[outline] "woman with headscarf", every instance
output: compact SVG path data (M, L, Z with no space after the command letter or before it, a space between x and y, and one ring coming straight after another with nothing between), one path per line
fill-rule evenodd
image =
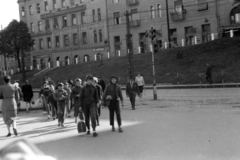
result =
M6 76L5 75L4 80L5 85L1 86L0 89L0 94L3 100L2 101L2 107L1 105L2 110L4 123L6 124L8 131L7 137L10 137L11 135L11 133L10 128L12 124L14 134L17 136L18 134L16 127L17 108L17 103L15 102L19 100L19 95L18 90L16 86L11 84L10 81L11 81L11 77L10 76Z

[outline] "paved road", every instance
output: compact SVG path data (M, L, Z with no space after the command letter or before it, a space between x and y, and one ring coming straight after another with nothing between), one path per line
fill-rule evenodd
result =
M122 110L123 125L124 133L111 132L108 122L108 110L104 109L101 118L101 126L97 128L100 136L96 138L81 134L77 134L76 126L73 122L73 118L66 118L66 128L58 128L55 121L49 121L42 115L40 111L33 111L29 114L24 113L20 113L18 130L21 132L19 138L24 137L28 138L37 144L44 152L61 160L73 160L82 159L90 160L94 159L107 160L126 160L130 159L149 160L191 160L195 159L204 160L210 160L214 159L223 160L234 160L240 158L240 101L239 97L240 89L236 88L224 89L200 89L166 90L158 90L159 101L152 101L152 90L147 91L143 102L137 102L137 110L131 110L128 100L125 101L125 106ZM15 137L5 139L6 132L2 121L0 121L0 147L16 139Z

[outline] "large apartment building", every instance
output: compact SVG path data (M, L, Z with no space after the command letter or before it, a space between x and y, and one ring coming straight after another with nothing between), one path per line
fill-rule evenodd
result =
M105 0L18 0L19 5L20 17L21 20L26 22L29 28L34 41L34 45L31 54L31 61L33 68L43 69L47 67L60 66L64 65L77 64L81 62L87 62L91 60L98 60L107 55L108 47L106 12L106 5Z
M237 4L233 5L233 0L18 0L21 20L25 21L28 25L35 43L31 55L31 65L35 68L44 69L42 68L57 66L82 63L91 60L98 60L104 57L117 56L120 54L127 54L126 45L127 24L126 21L126 11L129 12L131 40L134 53L144 53L149 51L149 45L151 42L146 32L153 28L158 31L156 42L159 48L165 48L169 46L169 38L173 47L189 45L210 41L213 36L220 36L224 26L226 30L238 30L240 21L240 8ZM168 2L169 22L169 31L167 25L167 8L166 2Z
M171 46L175 47L185 45L191 45L197 43L207 42L212 38L211 36L212 32L214 36L219 36L222 31L222 25L227 29L234 29L239 27L238 25L234 25L234 23L239 23L240 11L236 5L233 5L233 0L109 0L107 6L108 6L109 28L109 34L111 45L110 43L111 52L126 54L126 35L127 31L126 26L126 11L130 12L130 26L131 40L133 45L134 53L143 53L149 50L149 45L151 42L146 33L152 27L158 31L156 43L158 44L159 48L165 48L169 46L169 38L170 36ZM169 24L169 36L168 33L166 2L168 2Z
M3 75L8 74L10 75L16 72L18 68L17 62L15 58L10 58L12 57L6 58L6 67L7 67L5 70L5 63L4 56L0 55L0 76Z

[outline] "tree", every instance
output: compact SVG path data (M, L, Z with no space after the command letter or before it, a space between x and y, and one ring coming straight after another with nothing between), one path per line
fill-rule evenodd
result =
M20 70L23 74L23 81L27 80L26 79L25 70L25 64L26 52L30 52L33 45L33 41L29 32L29 30L26 23L22 21L18 22L17 20L14 20L8 25L7 30L10 42L12 48L14 53L13 56L17 59L19 68Z
M5 30L1 30L0 33L0 55L3 55L4 59L4 66L6 72L7 69L7 60L5 60L9 57L12 57L13 49L12 50L11 46L8 36L7 29L3 29Z

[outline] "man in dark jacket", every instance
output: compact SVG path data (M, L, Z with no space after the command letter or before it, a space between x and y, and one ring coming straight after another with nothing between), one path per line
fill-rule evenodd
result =
M30 85L28 80L26 80L24 85L22 87L23 99L26 104L26 108L27 106L26 110L28 113L28 111L31 106L31 101L33 97L33 93L32 86Z
M136 95L139 95L139 91L138 86L136 82L134 82L134 78L132 76L129 80L129 81L126 85L126 94L128 98L129 96L132 107L132 109L135 110L135 103Z
M207 63L206 66L207 66L206 75L206 80L210 83L208 84L212 84L212 66Z
M112 130L113 132L115 131L114 122L114 112L116 113L118 125L119 127L119 132L123 132L122 128L121 127L121 116L119 104L120 99L123 107L123 98L120 86L116 83L118 83L118 78L116 76L112 76L110 79L110 84L108 84L104 92L103 96L103 100L106 101L110 101L109 109L110 115L110 125L112 126Z
M86 84L84 85L80 94L80 106L81 106L80 110L83 110L85 116L85 120L88 131L87 130L87 135L91 134L90 133L90 126L89 119L91 116L91 121L94 134L93 132L93 136L95 137L99 135L97 133L96 130L96 107L99 101L97 93L97 89L94 85L93 87L93 76L91 75L87 75L85 79L86 80Z

